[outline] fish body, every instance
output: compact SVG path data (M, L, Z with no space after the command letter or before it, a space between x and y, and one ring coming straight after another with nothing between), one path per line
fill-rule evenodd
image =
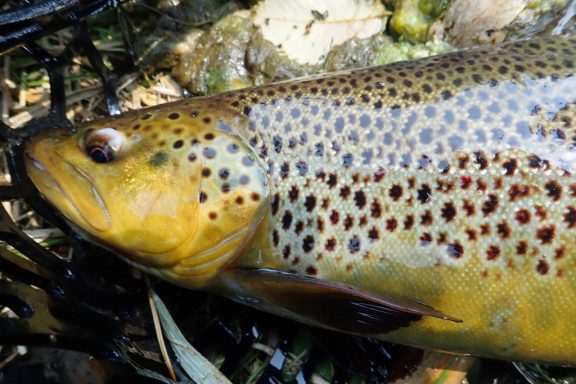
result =
M29 141L27 148L28 173L42 194L82 232L142 268L182 286L216 291L252 305L318 325L431 349L505 359L576 365L576 307L573 303L576 286L576 151L576 79L574 72L576 45L575 37L543 37L419 60L283 82L204 98L185 100L89 123L72 132L55 131Z

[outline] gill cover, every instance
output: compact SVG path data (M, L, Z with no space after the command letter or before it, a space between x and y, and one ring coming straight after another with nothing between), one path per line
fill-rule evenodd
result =
M167 108L157 108L91 123L73 132L52 132L33 139L27 145L27 167L30 177L41 193L83 233L141 267L179 285L194 288L208 285L226 264L231 262L255 231L268 205L269 194L265 172L248 146L236 135L231 127L244 123L241 119L220 109L217 117L213 108L204 108L193 101L187 101Z

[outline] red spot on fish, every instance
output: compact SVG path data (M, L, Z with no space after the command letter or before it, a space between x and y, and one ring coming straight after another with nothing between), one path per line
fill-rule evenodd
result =
M500 253L500 248L497 246L493 245L487 248L487 260L494 260L499 257Z
M474 215L475 213L475 207L473 203L469 200L465 199L463 202L463 207L462 207L465 211L467 216L469 217Z
M414 216L412 215L408 215L405 217L404 224L404 230L409 230L413 227L414 223Z
M552 242L554 238L555 234L555 229L554 225L547 225L549 226L544 226L538 229L537 232L536 237L540 240L542 244L548 244Z
M525 209L520 209L516 214L516 220L521 224L527 224L530 220L530 216L531 216L529 211Z
M375 198L372 203L370 208L371 212L371 217L376 218L382 217L381 216L382 212L380 203L379 203L378 199Z
M538 204L535 208L536 212L536 216L538 216L542 221L546 219L547 218L547 214L546 210L543 206L539 205Z
M378 168L373 174L373 180L376 182L380 182L386 175L386 171L382 168Z
M555 257L553 257L557 260L563 258L565 254L565 249L561 247L555 250Z
M500 237L504 239L510 238L509 237L511 233L511 229L507 222L503 221L503 222L497 224L497 232Z
M308 266L306 269L306 272L308 275L315 276L318 274L318 271L316 267L312 266Z
M478 192L479 191L485 191L487 190L487 186L485 182L481 179L477 179L476 183Z
M430 233L423 233L420 237L420 245L423 246L427 246L431 244L433 240L433 239Z
M339 220L339 215L338 211L334 210L332 210L331 215L330 214L329 218L332 224L337 224Z
M538 263L536 268L539 274L544 275L546 275L549 271L549 265L547 261L543 259L540 259Z
M468 240L472 241L476 240L477 236L477 232L473 229L468 227L465 231L468 237Z
M461 176L460 179L460 185L462 189L467 189L471 186L472 182L472 178L469 176Z
M528 197L529 196L531 192L531 188L529 186L525 185L518 185L516 184L511 186L508 192L509 197L512 202L520 198Z
M524 255L526 254L528 249L528 245L526 241L519 241L516 246L516 251L518 254L519 255Z
M392 232L397 228L398 224L397 220L396 219L392 217L386 221L386 229L391 232Z
M564 220L567 224L569 228L573 228L576 224L576 208L572 206L567 207L568 211L564 214Z
M422 216L421 217L421 224L427 226L431 225L433 223L433 219L432 214L430 210L426 210Z

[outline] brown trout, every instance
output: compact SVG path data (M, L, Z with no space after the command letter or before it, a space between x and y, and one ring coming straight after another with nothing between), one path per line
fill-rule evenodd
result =
M210 97L185 100L86 124L73 131L54 131L35 138L27 144L27 169L38 190L82 233L145 270L181 286L217 292L244 303L319 326L437 350L505 359L576 365L576 247L576 80L575 74L576 37L536 37L493 47L256 87Z

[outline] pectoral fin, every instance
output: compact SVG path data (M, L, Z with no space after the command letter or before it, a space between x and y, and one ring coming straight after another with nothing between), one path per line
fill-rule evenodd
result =
M235 300L257 308L283 316L292 318L318 326L351 333L364 334L381 334L403 327L408 326L410 322L420 320L424 315L456 322L462 321L448 316L424 304L409 299L379 295L363 291L347 285L332 283L310 277L266 269L255 270L229 270L222 275L222 281L225 294Z

